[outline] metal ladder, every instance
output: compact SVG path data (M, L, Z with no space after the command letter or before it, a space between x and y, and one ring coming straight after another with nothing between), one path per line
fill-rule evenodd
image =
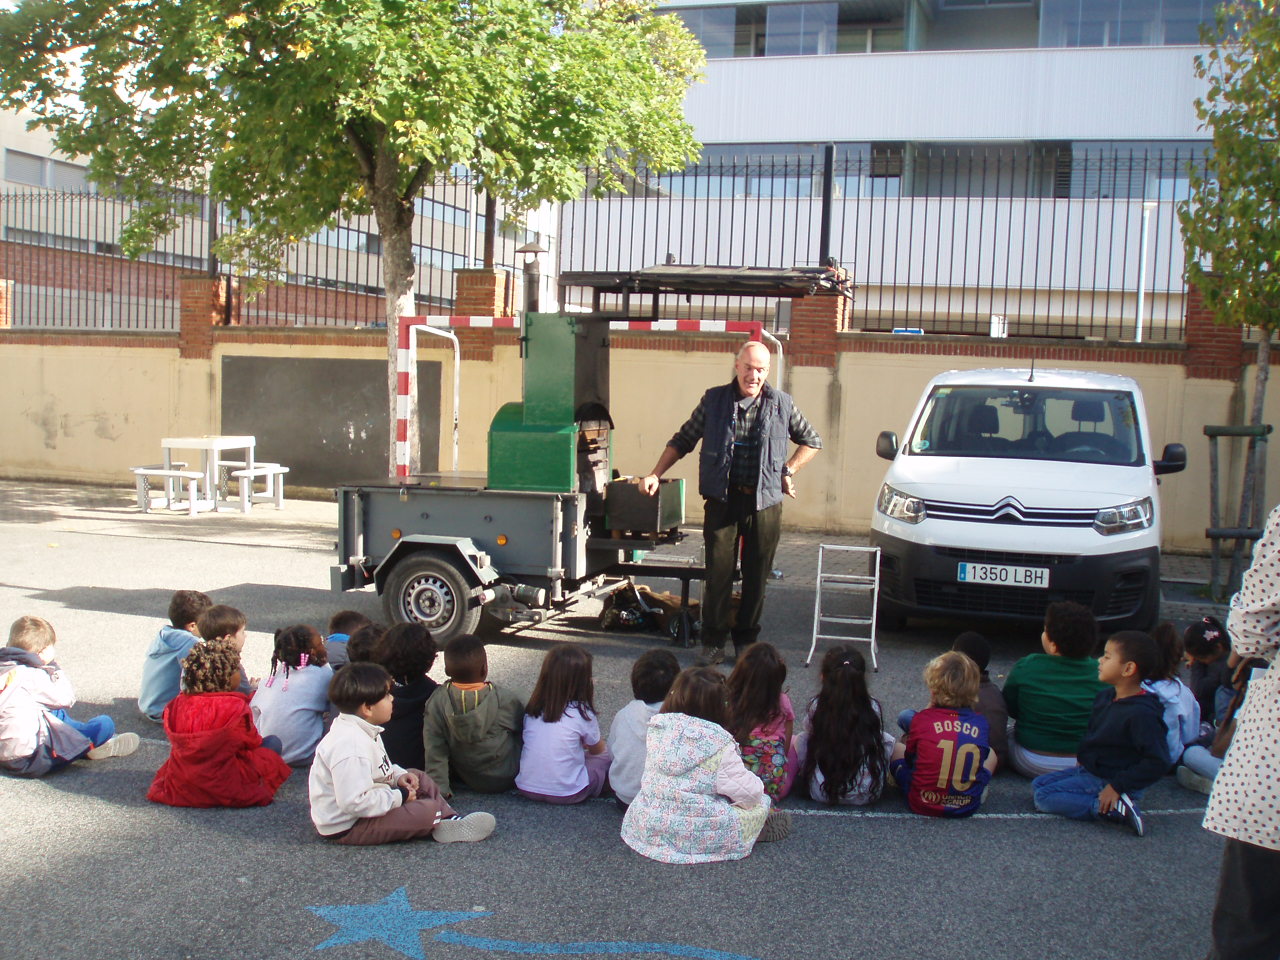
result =
M879 585L880 548L831 544L820 544L815 591L815 603L812 641L804 666L809 666L819 640L846 642L869 642L873 670L878 671L876 628L877 604ZM826 590L841 592L867 592L870 605L869 616L853 616L824 613L823 601ZM832 573L825 571L827 551L866 555L869 570L866 574ZM853 633L833 634L821 632L828 623L846 628L869 627L869 634Z

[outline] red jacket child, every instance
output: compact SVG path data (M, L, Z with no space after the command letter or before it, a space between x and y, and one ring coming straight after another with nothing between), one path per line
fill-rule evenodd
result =
M182 693L165 708L163 721L171 746L170 756L157 773L147 795L151 801L177 806L202 807L242 807L268 805L291 771L279 754L263 746L252 719L248 696L232 689L239 683L238 654L227 654L218 643L198 643L184 662L184 686L195 692L215 685L215 691Z

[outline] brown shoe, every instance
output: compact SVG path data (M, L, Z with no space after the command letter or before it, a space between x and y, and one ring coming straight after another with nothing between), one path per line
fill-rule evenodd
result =
M757 838L758 842L774 842L782 840L789 835L792 824L792 818L789 811L779 809L775 807L768 814L760 833Z
M725 659L724 647L715 647L703 646L701 649L701 654L695 662L695 666L714 666L723 663Z

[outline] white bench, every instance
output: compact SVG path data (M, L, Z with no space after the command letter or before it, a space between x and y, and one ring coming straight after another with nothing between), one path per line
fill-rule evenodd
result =
M164 480L164 496L161 502L168 508L172 508L177 499L173 495L173 485L180 486L185 483L187 490L187 509L190 516L196 515L199 507L198 491L200 483L204 478L204 473L184 469L186 462L179 462L166 469L163 465L150 465L130 468L135 480L138 506L143 513L150 512L152 502L150 496L150 482L153 477Z
M231 472L231 476L238 480L241 510L245 513L249 513L253 502L274 502L277 509L283 509L284 475L289 472L289 468L276 463L255 462L254 467L238 469ZM259 479L264 481L265 491L260 494L253 491L254 482Z

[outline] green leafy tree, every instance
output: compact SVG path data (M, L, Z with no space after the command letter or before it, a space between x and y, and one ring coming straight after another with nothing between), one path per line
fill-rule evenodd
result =
M234 226L219 238L214 252L242 270L272 272L289 244L345 216L372 213L379 228L387 303L389 368L394 369L395 317L414 312L411 228L422 187L462 163L481 189L517 211L578 195L585 185L584 166L604 164L606 186L624 183L640 163L658 170L682 166L698 149L682 111L683 95L704 64L701 47L673 16L657 16L646 0L137 0L25 0L0 17L0 106L27 108L66 153L88 157L90 176L105 189L139 204L122 237L126 251L137 256L174 227L183 210L174 200L173 186L201 184L224 205ZM419 463L416 430L410 430L413 466ZM388 373L389 409L394 415L394 377Z
M1213 28L1201 31L1209 52L1195 58L1195 75L1207 83L1206 94L1195 102L1198 117L1213 139L1205 170L1191 169L1191 197L1178 210L1185 240L1188 281L1197 287L1219 323L1259 327L1262 331L1250 425L1261 425L1268 377L1271 333L1280 325L1280 111L1280 0L1232 0L1217 9ZM1260 526L1262 501L1256 493L1258 446L1255 438L1249 440L1238 526ZM1237 541L1232 576L1242 549Z

